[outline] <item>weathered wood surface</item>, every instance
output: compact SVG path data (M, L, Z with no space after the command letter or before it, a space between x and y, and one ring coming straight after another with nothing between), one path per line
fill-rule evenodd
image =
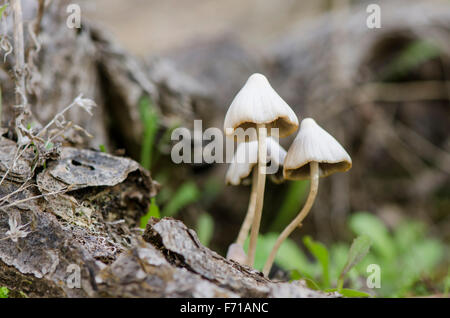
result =
M141 234L136 228L139 224L140 217L146 212L151 197L155 195L158 185L152 181L150 175L135 162L126 158L121 158L99 152L69 148L62 148L59 161L48 161L47 166L29 178L32 162L23 159L21 169L16 169L14 175L7 174L0 187L1 202L0 207L0 284L30 296L82 296L93 295L90 275L98 270L101 265L113 262L119 254L130 248L139 240ZM81 289L70 289L65 287L67 269L71 264L79 266L83 277ZM0 170L1 177L5 176L4 166L12 162L11 158L15 152L2 152ZM1 145L11 145L12 141L2 138ZM30 157L27 150L24 159Z
M139 246L121 255L116 262L102 270L96 278L100 295L113 296L175 297L336 297L336 294L327 294L311 290L299 281L290 283L286 282L274 282L264 278L260 272L226 259L202 245L194 231L188 228L181 222L171 218L165 218L161 220L152 219L147 226L144 236L145 243L141 242Z
M200 244L195 232L173 218L151 219L144 233L138 228L140 218L147 210L150 197L156 194L158 185L152 181L150 175L132 160L93 151L62 148L60 160L49 162L46 168L28 182L29 186L4 200L0 205L0 285L12 289L12 295L34 297L328 297L335 294L326 294L308 289L302 282L273 282L263 277L261 273L228 260ZM16 176L29 173L29 169L21 169L13 176L7 176L0 186L0 195L4 197L22 185ZM80 268L80 286L76 285L74 268ZM1 153L2 163L9 162L7 153ZM15 237L10 234L15 228L22 234ZM47 196L26 200L46 193ZM10 144L9 140L3 139L2 144ZM111 170L112 166L123 168ZM64 192L53 195L57 191Z

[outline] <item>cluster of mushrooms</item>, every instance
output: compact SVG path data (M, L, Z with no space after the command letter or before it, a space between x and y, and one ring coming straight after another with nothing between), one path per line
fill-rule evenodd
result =
M227 136L236 137L237 130L244 131L252 127L255 134L247 140L239 142L226 176L226 183L234 185L238 185L249 179L252 179L252 188L247 213L235 243L231 244L228 250L227 258L252 267L254 263L257 242L263 206L266 171L269 162L273 166L282 168L282 174L272 174L275 180L283 179L294 180L310 179L310 191L304 206L299 213L282 232L277 239L265 264L263 274L268 276L278 250L284 240L299 226L310 211L318 191L319 177L325 177L337 172L348 171L352 165L351 158L337 140L322 128L311 118L302 119L298 134L287 152L280 146L274 136L283 138L292 134L298 129L299 123L298 118L290 107L277 93L272 87L264 75L256 73L251 75L245 84L235 97L229 108L224 121L224 129ZM243 246L250 232L248 255L244 251Z

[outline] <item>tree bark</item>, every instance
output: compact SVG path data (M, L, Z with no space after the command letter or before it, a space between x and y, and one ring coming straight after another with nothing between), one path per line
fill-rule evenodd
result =
M323 297L328 295L307 288L300 282L273 282L263 277L261 273L226 259L201 245L195 232L173 218L151 219L145 231L139 229L140 219L148 210L150 198L157 194L158 184L152 180L150 174L133 160L96 151L64 147L60 149L60 158L47 161L45 168L33 174L33 150L26 151L19 162L7 173L16 153L16 144L9 139L0 138L0 175L5 177L0 187L0 286L5 286L12 290L12 295L32 297L297 297Z

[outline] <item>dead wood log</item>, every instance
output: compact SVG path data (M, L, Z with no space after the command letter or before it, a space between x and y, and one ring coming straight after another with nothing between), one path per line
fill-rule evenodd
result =
M182 222L169 218L160 220L152 219L143 236L137 227L140 217L146 212L150 197L155 195L157 186L151 179L149 174L134 161L94 151L62 148L60 160L51 161L34 179L28 179L29 169L16 169L13 175L6 177L0 187L1 200L0 207L0 285L13 290L12 295L25 295L29 297L266 297L328 297L336 294L326 294L308 289L302 282L273 282L263 277L261 273L226 259L201 245L195 232L187 228ZM7 153L2 152L0 157L3 167L9 162ZM20 180L20 176L27 178L29 185L16 192L23 184ZM10 141L3 139L2 144L13 146ZM23 160L22 167L32 163ZM8 156L15 155L13 150ZM2 177L6 174L2 169Z
M193 230L187 228L182 222L169 218L165 218L161 220L152 219L147 226L144 236L145 243L121 255L116 262L105 268L98 274L96 279L99 294L107 296L182 297L337 297L334 293L327 294L311 290L302 282L273 282L263 277L261 273L250 268L226 259L205 247L200 243L196 234Z
M103 264L108 264L116 259L119 254L132 246L140 238L140 233L136 229L142 216L147 210L151 197L156 194L157 184L153 182L148 172L143 169L134 161L94 151L71 148L62 148L60 160L48 161L47 167L30 177L32 155L26 151L20 164L8 174L5 168L10 166L15 155L14 142L1 138L0 175L4 179L0 186L1 201L0 206L0 284L31 297L60 296L84 296L93 295L92 274ZM72 267L80 270L80 288L70 289L66 285L67 270Z

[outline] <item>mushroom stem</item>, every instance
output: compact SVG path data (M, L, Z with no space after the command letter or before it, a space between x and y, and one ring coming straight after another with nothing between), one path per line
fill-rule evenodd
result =
M244 244L246 239L247 239L250 228L253 221L256 204L257 194L256 190L257 186L258 175L256 166L254 167L252 173L252 185L250 198L247 213L238 235L236 243L243 247Z
M248 252L247 265L253 266L256 251L256 247L260 224L263 206L264 196L266 164L267 148L266 140L267 132L265 124L258 124L256 128L257 128L258 141L258 161L257 180L256 197L256 201L255 212L251 229L250 239Z
M277 239L276 243L272 249L264 267L263 272L264 276L268 276L278 250L282 243L296 228L298 226L302 224L302 222L309 212L313 204L316 197L318 191L319 181L319 171L318 162L310 162L310 180L311 178L310 191L307 200L304 206L300 212L297 216L283 231Z

